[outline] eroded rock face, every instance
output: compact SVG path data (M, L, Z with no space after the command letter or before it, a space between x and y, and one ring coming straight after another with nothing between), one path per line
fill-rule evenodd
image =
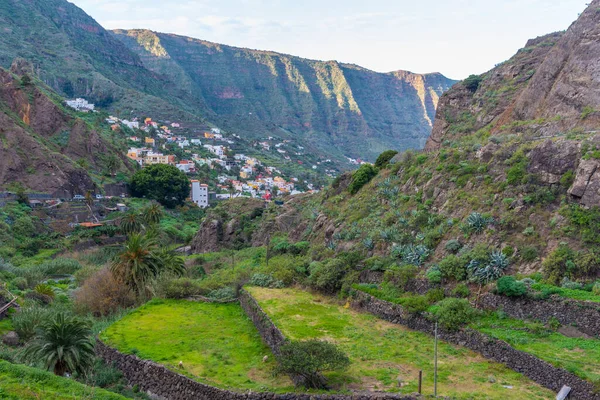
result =
M529 172L538 175L541 181L548 184L554 184L559 183L562 176L569 171L575 170L579 157L579 143L574 141L568 141L554 142L551 140L547 140L539 146L535 147L531 152L529 156L530 159Z
M2 338L2 343L3 343L8 346L15 347L19 345L20 340L19 336L16 332L12 331L5 334Z
M574 182L568 192L572 196L580 200L580 203L587 206L596 206L600 205L600 173L599 169L600 165L600 161L592 159L590 160L582 160L579 165Z
M221 221L216 219L212 220L205 220L201 225L199 230L192 243L191 248L193 253L203 253L219 251L221 247L221 240L223 233L223 225Z

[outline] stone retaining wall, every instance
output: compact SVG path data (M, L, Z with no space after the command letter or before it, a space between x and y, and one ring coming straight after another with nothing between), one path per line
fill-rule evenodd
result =
M242 307L247 316L250 318L257 329L264 342L269 346L275 355L279 355L281 346L285 344L287 340L283 334L271 320L256 301L246 290L242 289L239 294L239 300Z
M286 394L260 393L253 392L241 393L216 388L195 381L187 377L172 371L161 365L150 361L142 360L133 355L125 355L106 345L98 339L96 345L96 352L107 364L112 365L121 370L124 376L131 385L137 385L142 391L160 399L173 400L372 400L376 399L397 400L415 400L421 397L414 395L367 394L347 395L320 395L298 394L294 393Z
M571 398L579 400L600 400L600 393L595 392L593 384L583 380L563 369L557 368L546 362L530 354L514 349L505 342L495 339L476 331L468 329L456 332L448 332L438 328L438 335L441 340L468 348L481 354L488 359L501 363L514 370L526 376L541 385L556 392L566 385L573 389ZM381 300L363 292L356 291L351 303L354 308L371 313L382 319L433 335L434 331L434 323L423 317L411 315L399 305Z
M519 319L538 320L545 323L554 317L563 325L572 325L585 334L596 337L600 336L600 304L596 303L564 298L556 295L546 300L538 300L526 297L520 298L515 298L486 293L479 299L478 306L488 310L502 310L512 317ZM407 284L406 291L423 295L433 288L426 279L413 279ZM363 271L360 276L361 283L370 283L379 284L383 279L383 273L376 271ZM450 295L451 289L446 287L445 291L446 295Z
M536 300L528 298L510 298L489 293L481 297L479 304L482 308L494 310L500 309L513 318L535 320L539 320L545 323L554 317L563 325L573 325L579 330L589 335L598 337L600 334L600 304L567 299L555 296L548 300Z

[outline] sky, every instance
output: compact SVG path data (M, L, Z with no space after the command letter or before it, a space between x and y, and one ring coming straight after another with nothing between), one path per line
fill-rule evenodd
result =
M419 73L440 72L451 78L462 79L473 73L480 74L509 58L531 38L567 28L586 7L586 0L293 0L69 0L88 13L107 29L150 29L155 31L178 34L234 46L275 51L318 60L335 60L346 63L353 63L378 72L388 72L401 69Z

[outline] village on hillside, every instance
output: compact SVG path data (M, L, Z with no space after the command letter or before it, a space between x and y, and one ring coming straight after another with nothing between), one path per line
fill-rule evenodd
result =
M166 164L173 165L189 176L192 183L192 200L200 207L205 208L212 202L237 197L246 197L261 198L269 202L276 196L289 194L294 195L302 193L319 191L320 187L307 180L302 180L295 176L288 176L277 167L265 164L256 157L247 155L234 149L241 138L234 134L227 135L220 129L215 127L207 129L194 137L184 131L180 123L167 121L158 122L149 117L140 120L136 118L129 120L111 116L105 120L110 124L113 131L120 131L124 129L135 134L128 137L129 148L127 152L127 157L137 162L140 167L156 164ZM267 137L263 140L254 142L253 147L261 151L273 151L286 161L292 162L292 157L303 155L304 147L291 145L289 140L279 140L273 137ZM339 172L330 166L332 160L324 160L307 167L333 179ZM301 166L303 161L297 161Z

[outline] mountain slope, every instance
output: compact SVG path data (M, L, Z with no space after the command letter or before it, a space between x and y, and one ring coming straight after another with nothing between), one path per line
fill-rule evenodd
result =
M16 63L10 72L0 68L0 189L7 189L11 184L19 183L34 192L53 193L61 197L95 191L98 186L93 177L117 171L129 172L133 170L131 163L123 156L123 149L117 149L110 138L98 128L94 128L89 122L62 107L62 99L39 82L28 83L21 76L32 69L27 65Z
M511 59L479 77L457 84L441 97L433 133L426 152L406 152L398 155L354 196L348 192L352 174L344 174L322 193L294 198L260 222L253 220L254 231L247 243L263 245L278 234L286 234L291 241L310 240L312 252L324 260L342 256L348 252L358 252L357 258L381 257L364 261L365 265L375 269L413 263L423 278L433 271L446 283L468 280L476 266L491 265L506 267L506 273L541 273L552 284L571 281L592 282L600 277L600 122L598 118L597 61L600 57L600 0L596 0L567 31L533 39ZM193 244L195 252L214 251L237 241L231 231L217 243L203 240L219 226L236 226L236 213L214 212L204 223ZM344 283L357 277L348 274Z
M403 71L386 74L376 73L354 65L308 60L278 53L237 48L185 37L142 30L115 30L114 35L140 56L145 66L157 73L167 74L173 82L204 100L207 106L223 121L227 121L232 128L247 129L258 136L267 128L278 127L309 140L322 141L323 149L328 150L339 147L348 155L374 157L388 147L403 149L422 147L430 131L439 96L455 82L438 74L419 75Z

